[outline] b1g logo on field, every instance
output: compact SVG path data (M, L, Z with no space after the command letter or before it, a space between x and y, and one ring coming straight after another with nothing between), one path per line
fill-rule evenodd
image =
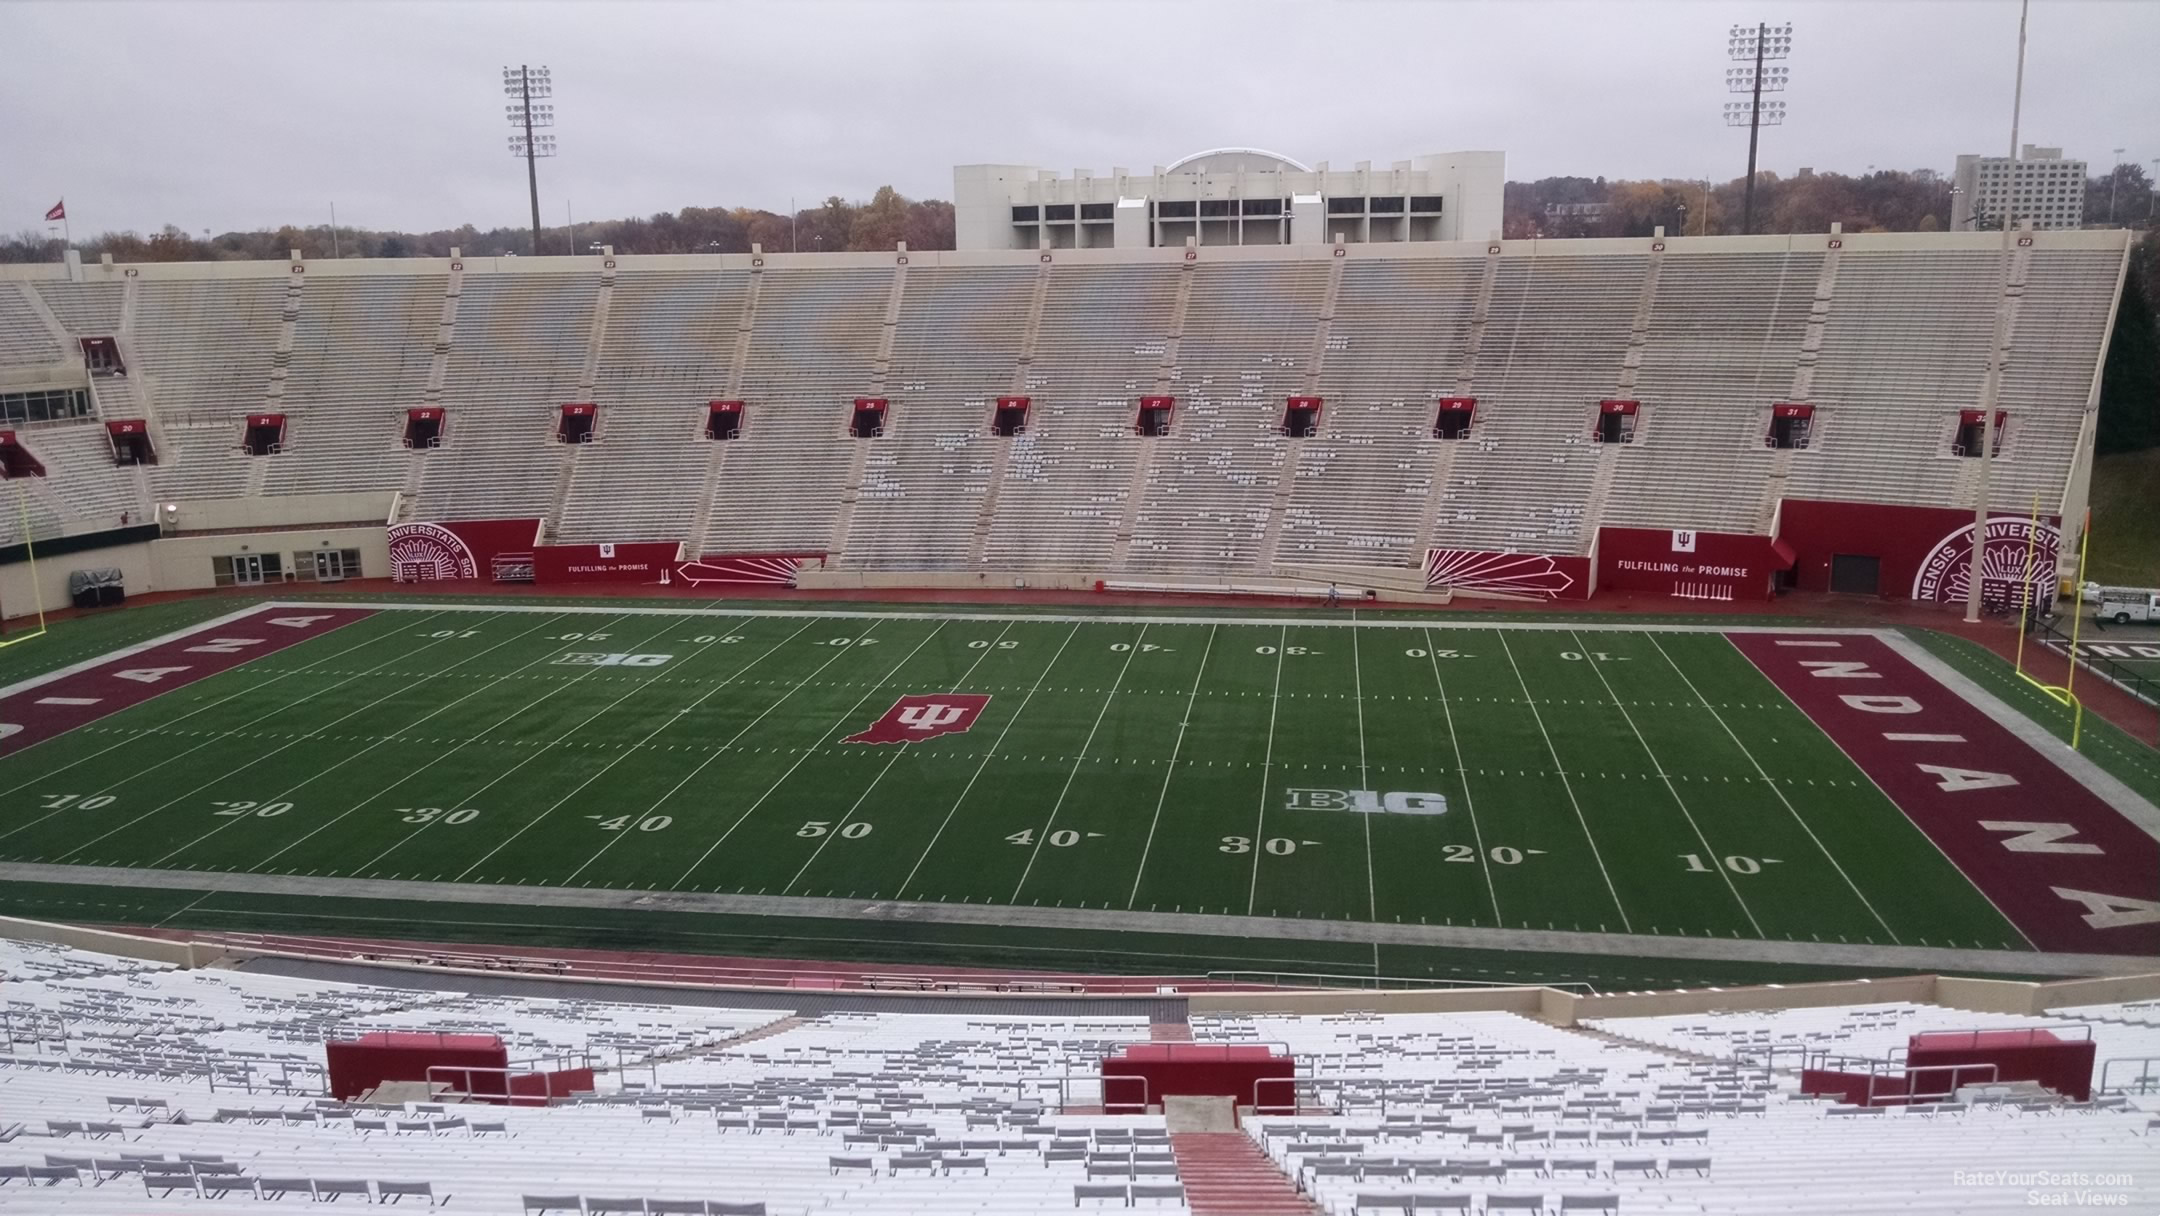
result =
M842 739L847 743L906 743L971 729L990 699L988 695L966 694L904 695L876 721L863 731Z
M554 661L556 665L566 665L608 667L658 667L672 660L673 654L645 654L578 652L568 652Z
M1420 792L1288 788L1285 810L1341 811L1360 814L1395 814L1431 816L1445 814L1448 809L1446 797L1438 793Z

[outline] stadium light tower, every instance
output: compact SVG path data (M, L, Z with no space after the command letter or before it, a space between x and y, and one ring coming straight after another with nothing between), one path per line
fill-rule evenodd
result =
M1762 93L1784 91L1789 73L1785 67L1765 67L1765 60L1784 59L1790 54L1792 27L1789 23L1782 25L1732 26L1729 32L1729 51L1731 58L1746 65L1727 70L1728 91L1752 95L1748 102L1728 102L1724 108L1727 126L1748 126L1750 135L1743 207L1742 235L1750 232L1760 126L1782 124L1786 105L1781 101L1763 102Z
M534 67L503 68L504 94L513 100L505 108L506 118L520 133L509 136L509 151L527 162L533 239L532 255L539 255L541 226L537 187L536 158L555 155L555 138L551 135L535 135L534 128L552 126L554 106L535 102L553 95L550 71L546 66Z

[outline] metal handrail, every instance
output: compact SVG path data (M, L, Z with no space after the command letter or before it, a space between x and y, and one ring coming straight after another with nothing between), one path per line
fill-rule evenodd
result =
M2141 1057L2117 1057L2102 1063L2100 1084L2095 1088L2101 1092L2132 1092L2142 1094L2160 1092L2160 1056ZM2114 1067L2119 1064L2140 1066L2138 1075L2128 1084L2118 1085L2112 1082L2111 1078Z
M429 1065L425 1071L423 1080L432 1088L437 1080L437 1072L458 1074L463 1084L450 1087L449 1092L490 1100L499 1098L504 1105L525 1105L546 1106L552 1103L553 1096L544 1085L540 1095L519 1095L514 1090L512 1079L519 1076L546 1077L545 1073L517 1070L505 1067L457 1065ZM503 1076L504 1089L501 1094L480 1094L471 1087L471 1079L474 1074L490 1074Z

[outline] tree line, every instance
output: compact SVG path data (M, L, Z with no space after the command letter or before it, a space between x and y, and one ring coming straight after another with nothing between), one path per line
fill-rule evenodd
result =
M641 217L601 220L541 228L539 252L556 256L610 247L621 254L747 253L755 243L767 251L884 251L904 240L912 250L954 248L954 213L948 201L907 199L887 185L866 201L850 201L837 196L788 216L757 208L693 207ZM422 232L287 225L270 230L194 235L170 224L146 237L132 231L108 232L76 242L86 261L110 253L117 262L149 262L284 259L296 248L308 259L349 258L447 257L453 247L472 257L532 254L534 238L530 227L461 227ZM61 242L55 235L31 229L0 240L0 263L51 262L61 258Z

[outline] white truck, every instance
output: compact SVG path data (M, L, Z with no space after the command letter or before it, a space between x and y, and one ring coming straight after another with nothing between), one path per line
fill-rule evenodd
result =
M2119 624L2160 622L2160 591L2150 588L2100 587L2087 591L2086 600L2095 603L2095 620Z

